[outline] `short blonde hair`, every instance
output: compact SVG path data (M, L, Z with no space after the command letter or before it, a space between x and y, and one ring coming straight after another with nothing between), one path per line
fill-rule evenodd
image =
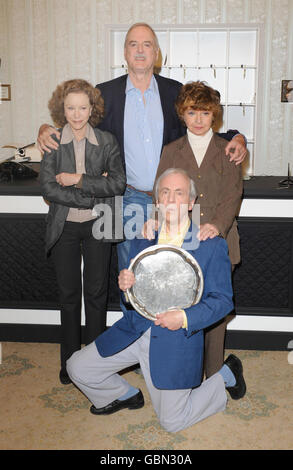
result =
M104 101L98 88L94 88L90 83L82 79L72 79L64 82L57 86L48 103L48 107L52 118L55 124L60 127L64 127L67 122L64 111L64 99L71 93L84 93L88 96L90 104L92 108L91 115L89 119L89 122L92 127L96 127L101 120L104 114Z

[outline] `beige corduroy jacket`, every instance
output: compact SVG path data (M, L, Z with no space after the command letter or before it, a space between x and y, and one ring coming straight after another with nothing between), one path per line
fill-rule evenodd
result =
M242 178L241 165L236 166L234 162L229 162L229 158L225 154L226 140L214 134L212 138L200 167L198 167L197 162L186 135L169 144L164 147L157 172L156 179L168 168L183 168L195 182L197 193L196 203L200 204L200 224L209 223L214 224L218 229L222 237L226 239L228 245L230 258L232 265L240 263L240 254L239 237L236 219L240 207L243 189L243 182Z

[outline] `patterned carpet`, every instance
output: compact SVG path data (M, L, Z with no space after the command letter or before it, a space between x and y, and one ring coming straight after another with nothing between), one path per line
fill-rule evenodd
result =
M59 346L55 344L17 343L2 343L2 361L0 365L0 396L1 408L0 431L0 449L5 450L156 450L198 450L251 449L255 450L270 449L293 449L293 365L286 351L233 351L243 362L248 391L245 397L239 401L229 401L225 411L176 434L168 433L161 428L152 407L144 382L143 377L132 371L126 373L125 378L133 385L142 389L146 404L141 410L122 410L110 416L95 416L89 413L90 402L72 385L62 386L59 381Z

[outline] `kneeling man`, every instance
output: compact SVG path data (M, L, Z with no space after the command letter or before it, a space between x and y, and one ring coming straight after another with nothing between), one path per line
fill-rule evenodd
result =
M155 321L149 320L133 310L126 310L122 318L92 343L72 355L67 364L68 373L71 379L89 399L92 404L90 412L100 415L113 413L123 408L138 409L144 405L144 399L141 391L132 387L118 372L132 365L139 363L156 413L161 424L168 432L177 432L226 408L227 390L233 399L238 399L244 396L246 390L241 361L232 354L227 358L219 372L202 382L203 344L203 330L230 313L233 308L231 278L231 268L226 241L219 237L200 242L193 236L197 229L188 216L196 197L194 183L182 169L168 169L157 181L155 193L163 218L160 232L153 240L137 239L132 240L131 259L141 251L154 244L166 243L184 248L196 259L202 270L204 281L204 287L201 299L197 304L183 310L172 310L158 314ZM119 288L124 291L132 286L135 281L133 273L125 269L119 273Z

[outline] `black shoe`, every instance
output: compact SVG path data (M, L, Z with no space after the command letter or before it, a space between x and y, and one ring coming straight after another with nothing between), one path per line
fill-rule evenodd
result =
M236 400L241 398L245 395L246 391L246 384L243 375L243 369L242 364L239 358L232 354L228 356L228 357L224 362L230 369L234 375L236 380L236 382L235 386L231 387L226 387L226 388L230 395L232 399Z
M138 409L144 406L144 399L143 395L141 391L140 390L137 394L125 400L118 400L118 399L112 402L104 407L100 408L96 408L93 404L92 407L91 405L90 412L96 415L100 415L111 414L116 412L123 408L134 409Z
M59 375L60 382L64 385L67 385L72 383L72 382L65 368L61 368Z

